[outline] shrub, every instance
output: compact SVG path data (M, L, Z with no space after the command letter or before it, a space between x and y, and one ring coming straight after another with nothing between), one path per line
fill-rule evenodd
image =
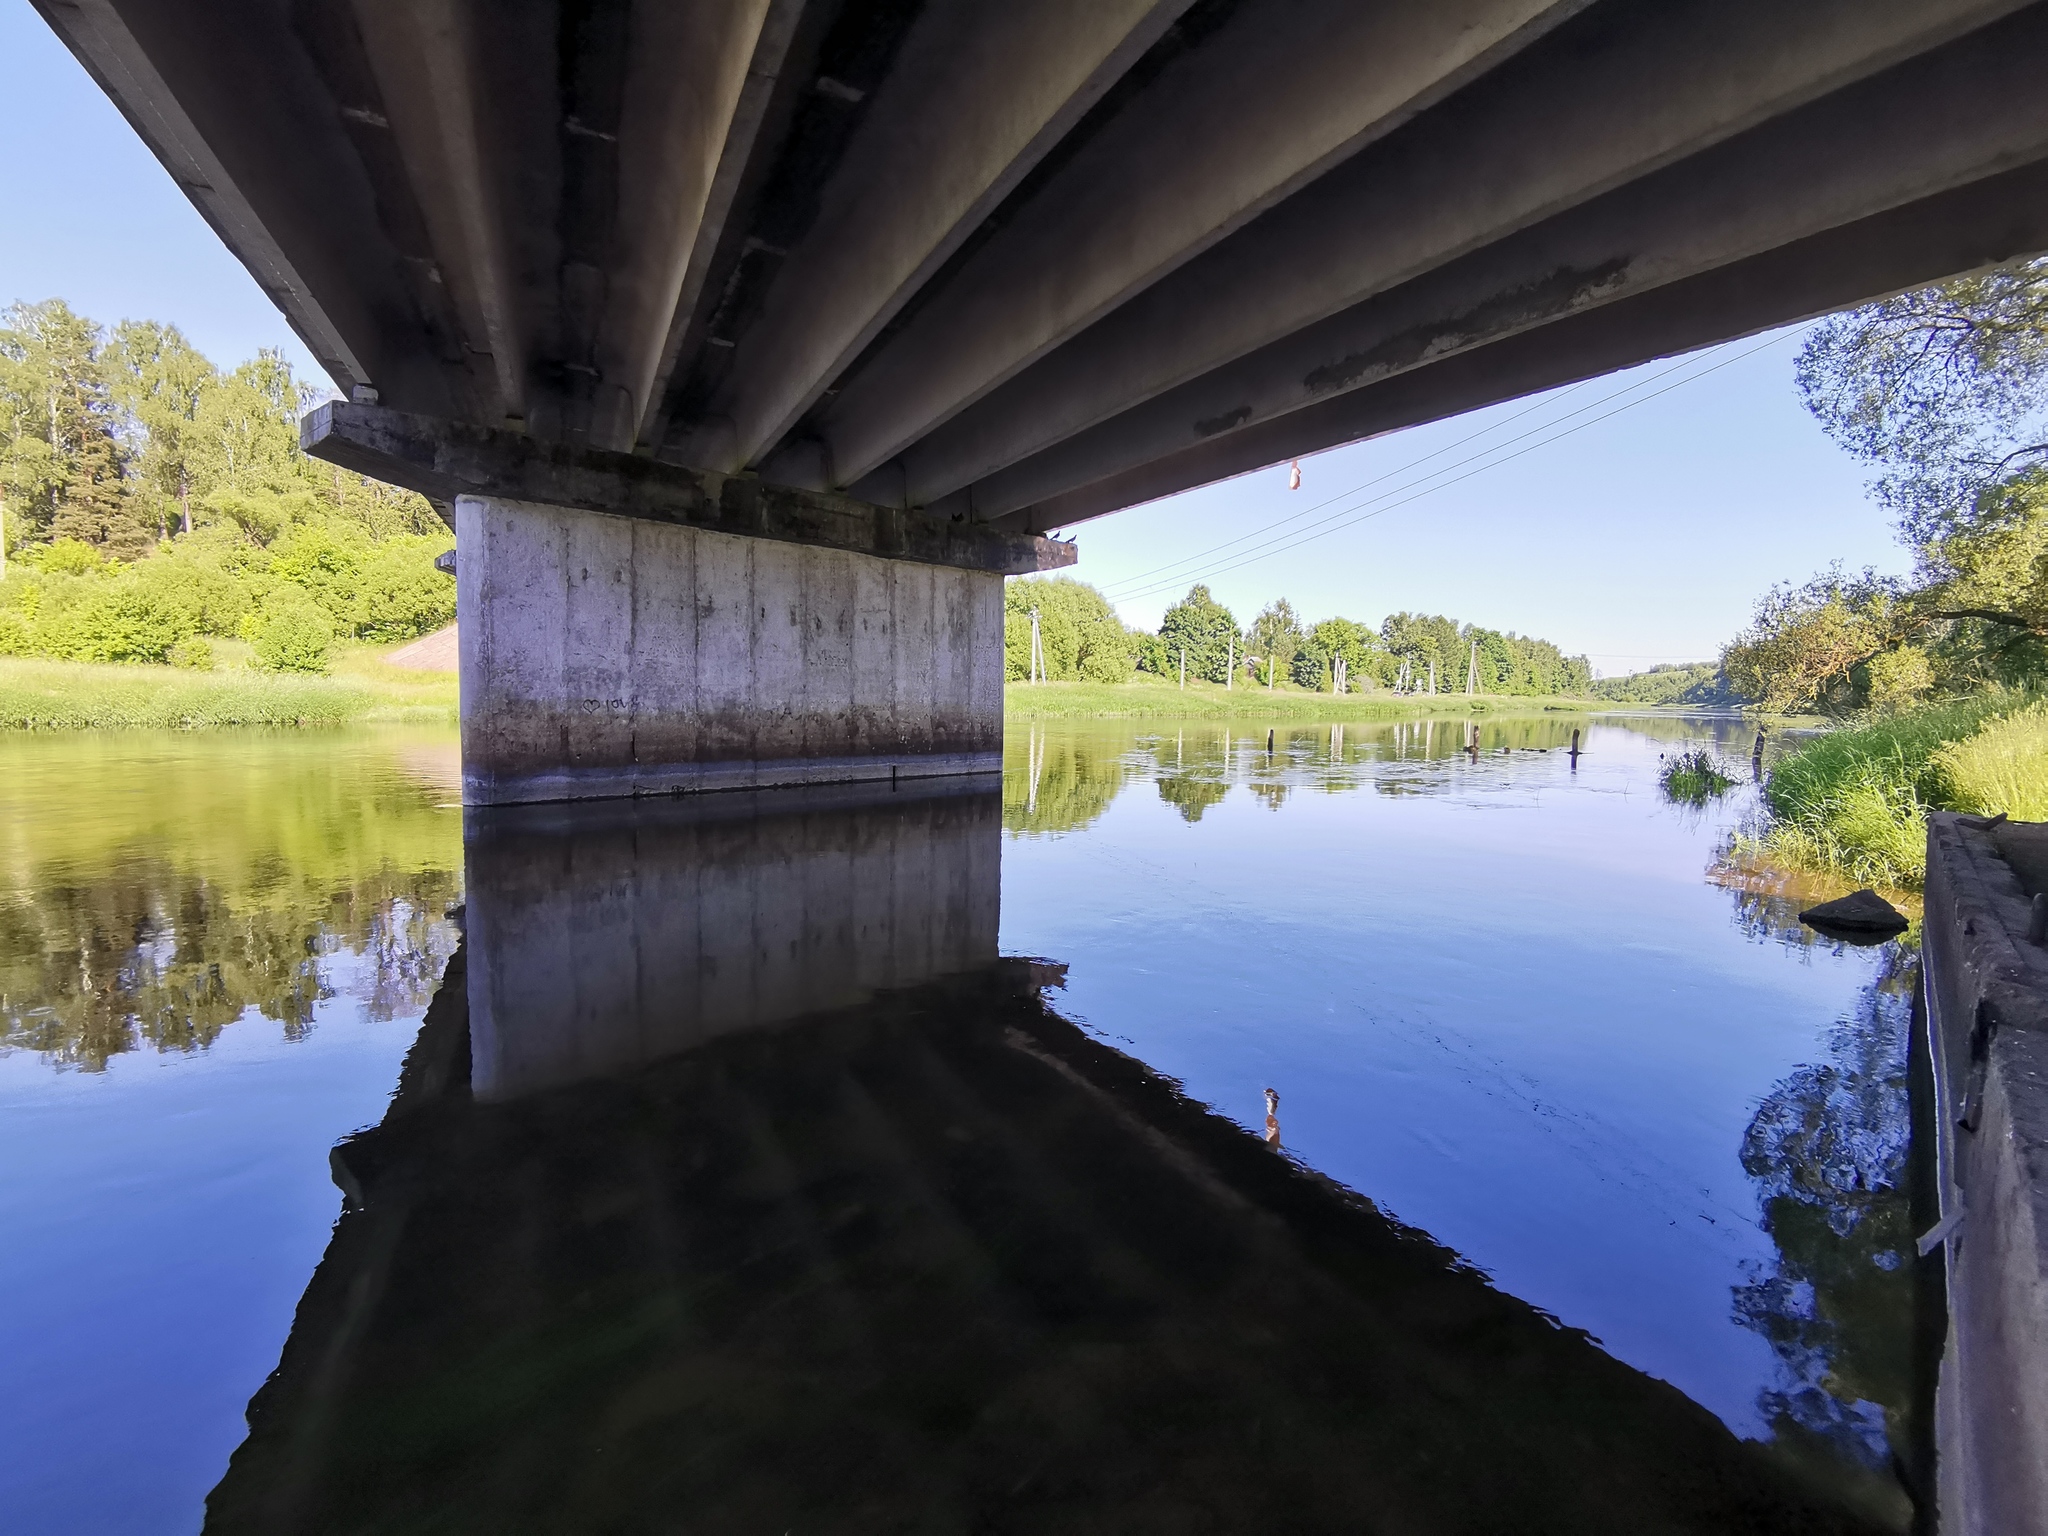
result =
M171 647L165 658L172 667L195 671L212 671L215 666L215 658L212 646L205 638L194 636L179 641Z
M324 673L328 668L329 651L334 637L334 625L328 614L297 587L286 585L278 587L267 599L250 637L260 666L273 672Z
M377 642L405 641L432 632L455 619L455 581L434 566L434 560L447 546L446 538L400 537L381 542L360 569L354 616L356 635Z
M102 662L162 662L173 646L197 630L191 611L171 584L142 580L130 573L86 595L43 626L42 649L65 659Z
M0 611L0 655L19 656L31 654L34 648L34 631L26 618L18 612Z
M101 551L90 544L77 539L61 538L30 555L23 556L26 562L47 573L59 575L85 575L98 571L104 562Z

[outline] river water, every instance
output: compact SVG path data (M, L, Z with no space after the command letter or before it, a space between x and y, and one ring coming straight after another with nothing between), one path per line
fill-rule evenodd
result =
M1000 799L972 782L479 815L460 811L453 736L432 732L16 738L0 745L6 884L0 896L0 1505L10 1532L347 1529L1034 1530L1903 1529L1914 1430L1913 1271L1904 1179L1911 945L1841 946L1798 925L1795 896L1723 859L1754 791L1689 808L1659 792L1662 756L1704 743L1747 771L1748 729L1735 719L1549 715L1465 722L1329 726L1152 722L1013 723Z

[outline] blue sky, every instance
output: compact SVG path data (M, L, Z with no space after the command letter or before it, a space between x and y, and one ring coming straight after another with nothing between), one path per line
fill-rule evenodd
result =
M1270 599L1284 595L1309 619L1338 614L1375 623L1392 609L1424 610L1552 639L1610 674L1664 661L1709 658L1773 581L1804 578L1833 561L1902 571L1908 562L1882 513L1864 495L1865 470L1834 447L1798 405L1790 374L1799 336L1785 332L1611 377L1558 397L1518 402L1304 460L1302 490L1290 493L1284 466L1080 526L1080 576L1109 590L1127 621L1151 627L1190 580L1201 579L1246 622ZM147 317L175 323L216 362L235 363L264 346L281 346L305 373L316 374L308 352L26 0L0 0L0 173L0 303L60 296L101 322ZM1299 520L1299 527L1355 505L1317 537L1245 564L1241 558L1285 539L1269 534L1183 565L1178 563L1359 487L1365 488Z

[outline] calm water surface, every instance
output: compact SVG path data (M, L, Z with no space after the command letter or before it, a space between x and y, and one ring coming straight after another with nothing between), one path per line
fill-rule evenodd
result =
M559 1529L1351 1529L1902 1529L1912 1383L1905 1057L1912 951L1818 942L1786 897L1717 870L1750 792L1695 810L1658 793L1659 756L1704 741L1746 759L1739 721L1553 717L1463 724L1265 726L1100 721L1013 726L1001 799L958 784L893 797L841 792L469 817L455 807L453 740L436 735L95 737L0 743L6 870L0 913L0 1503L10 1530Z

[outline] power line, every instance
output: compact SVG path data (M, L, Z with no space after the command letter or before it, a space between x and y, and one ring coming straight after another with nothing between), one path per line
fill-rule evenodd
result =
M1504 440L1413 481L1407 482L1361 503L1355 503L1328 517L1286 536L1291 542L1282 543L1269 550L1233 560L1219 567L1211 567L1204 571L1182 572L1162 581L1144 581L1141 590L1123 592L1123 601L1150 595L1178 585L1180 581L1206 574L1218 574L1266 557L1271 554L1280 553L1323 535L1322 533L1310 533L1311 529L1322 528L1323 524L1331 523L1362 506L1372 506L1417 485L1425 485L1426 489L1391 505L1378 507L1375 511L1323 531L1335 532L1383 512L1392 510L1433 491L1441 489L1513 459L1611 417L1635 405L1643 403L1680 386L1754 354L1786 338L1781 335L1733 357L1723 359L1665 388L1645 395L1601 416L1592 418L1562 432L1556 432L1533 443L1527 448L1515 453L1493 458L1468 474L1455 476L1449 479L1440 479L1465 466L1487 460L1502 449L1559 425L1611 401L1635 392L1666 377L1690 365L1695 359L1685 359L1645 379L1639 380L1623 388L1601 397L1574 411L1553 419L1517 436ZM1358 491L1398 474L1418 463L1426 462L1426 458L1438 455L1430 455L1356 486L1324 502L1320 506L1328 506L1336 502L1346 500ZM1459 442L1468 442L1508 423L1500 423L1479 433L1472 434ZM1113 584L1112 590L1119 591L1144 578L1130 578L1125 582ZM1285 522L1298 520L1298 514L1296 518L1286 519L1269 527L1284 526ZM1427 482L1439 479L1441 483L1431 486ZM1243 543L1242 538L1231 543ZM1165 566L1161 571L1173 569ZM1526 411L1516 415L1525 415ZM1177 562L1183 565L1189 562ZM1230 547L1226 545L1217 548Z
M1662 388L1641 396L1599 416L1592 417L1562 431L1556 432L1512 453L1490 458L1501 449L1598 406L1667 376L1681 364L1637 384L1594 401L1574 412L1452 464L1430 474L1360 503L1356 503L1304 529L1299 529L1271 547L1234 558L1222 564L1183 573L1162 581L1149 582L1138 590L1123 591L1114 601L1132 601L1170 590L1183 581L1220 575L1287 551L1383 514L1511 461L1651 400L1787 340L1793 333L1785 333L1701 369ZM1425 486L1414 494L1384 505L1374 505L1416 485ZM1450 472L1476 462L1479 466L1459 476ZM1374 508L1340 522L1336 520L1358 511L1361 506ZM1342 500L1365 487L1361 486L1331 500ZM1426 484L1435 479L1437 484ZM1438 478L1450 474L1448 479ZM1378 482L1368 480L1367 485ZM1127 584L1118 584L1119 589Z
M1491 434L1531 413L1542 410L1596 381L1584 380L1554 394L1548 395L1512 415L1466 435L1430 453L1396 467L1292 514L1217 545L1112 584L1112 588L1132 585L1197 562L1207 557L1288 525L1354 495L1358 492L1476 440ZM1616 393L1625 393L1650 380L1637 382ZM1685 366L1686 359L1672 367Z

